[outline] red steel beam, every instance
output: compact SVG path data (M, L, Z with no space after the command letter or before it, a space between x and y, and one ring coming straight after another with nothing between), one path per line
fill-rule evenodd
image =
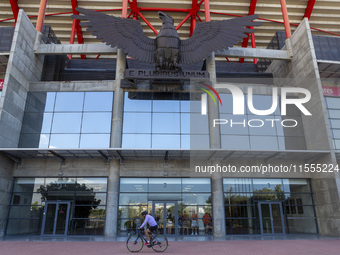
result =
M310 18L312 13L316 0L309 0L305 11L304 18L308 18L309 21Z
M249 15L253 15L255 12L257 1L258 0L251 0L249 9L248 14ZM246 48L248 46L249 38L249 33L246 38L244 38L242 43L242 47ZM239 63L244 63L245 58L240 58L239 61ZM251 39L255 39L255 35L254 37L252 32L251 37ZM252 44L253 46L253 41ZM254 61L255 63L255 58ZM255 46L255 43L254 44ZM257 63L257 60L256 61Z
M197 0L192 0L191 18L190 34L190 38L191 37L195 29L197 22L196 18L198 10L199 10L199 6L198 5Z
M138 14L142 19L151 29L157 36L158 34L158 32L151 24L142 14L139 10L138 13Z
M210 10L210 0L205 0L204 3L205 11L204 9L205 15L205 21L207 22L211 21L210 14L211 13Z
M17 17L19 12L19 8L17 0L9 0L10 2L13 14L14 15L15 23L15 25L17 21Z
M176 26L176 30L178 30L191 16L191 12L189 12L189 14Z
M71 33L70 44L74 44L75 37L75 33L77 20L75 19L73 19L72 28ZM68 55L68 57L71 61L72 57L72 55L70 55L72 54Z
M131 13L132 13L134 21L135 20L137 20L138 11L137 0L132 0L132 2L130 4Z
M47 1L48 0L41 0L40 3L39 11L37 20L36 25L36 30L40 32L42 32L42 29L44 21L46 11Z
M124 18L127 18L127 13L129 1L127 0L123 0L122 5L122 16L120 17Z
M286 34L286 38L289 39L291 36L291 30L289 20L287 8L286 4L286 0L280 0L282 12L284 23L285 30Z
M77 35L78 44L84 44L83 33L82 35L82 30L79 24L80 22L81 21L77 20L76 19L75 28ZM71 0L73 14L75 15L79 15L79 11L78 13L76 9L78 6L78 1L76 0ZM81 55L81 59L86 59L86 57L85 55ZM74 37L73 33L72 35L71 33L71 38ZM73 29L72 32L74 33Z

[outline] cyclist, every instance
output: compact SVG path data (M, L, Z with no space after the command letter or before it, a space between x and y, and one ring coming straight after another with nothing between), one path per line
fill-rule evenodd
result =
M155 220L152 216L147 213L147 211L143 211L141 214L144 219L145 219L143 223L139 228L140 229L142 229L148 222L149 227L145 230L145 233L147 241L145 244L146 245L150 245L150 238L151 232L155 232L157 230L158 226Z

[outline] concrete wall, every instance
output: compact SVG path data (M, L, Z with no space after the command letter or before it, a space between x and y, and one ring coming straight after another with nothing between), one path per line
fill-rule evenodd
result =
M274 61L269 67L267 71L272 73L276 82L282 86L297 87L307 88L311 93L311 100L303 105L311 112L312 116L302 116L303 130L305 135L306 145L308 150L327 150L331 152L308 163L323 163L336 165L336 161L334 152L332 148L332 140L326 108L323 96L322 88L312 36L308 20L304 19L292 36L290 40L293 52L293 57L292 61ZM337 184L338 174L312 174L312 186L314 191L317 215L321 234L339 236L340 234L340 215L339 204L340 188Z
M0 147L13 148L18 147L19 140L27 94L29 87L29 83L33 81L39 81L41 76L43 65L43 56L36 56L34 53L34 46L37 32L33 25L23 10L20 10L15 29L6 73L2 95L3 100L0 100L0 130L2 130L0 134Z

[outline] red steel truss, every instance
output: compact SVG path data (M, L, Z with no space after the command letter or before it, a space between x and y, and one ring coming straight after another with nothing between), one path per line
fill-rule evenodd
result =
M255 12L257 1L258 0L251 0L249 9L248 14L249 15L253 15ZM249 33L247 37L243 39L242 46L242 47L246 47L248 46L249 38ZM256 48L255 40L255 36L253 32L251 35L252 48ZM244 58L240 58L239 62L242 63L244 63ZM256 64L257 63L257 59L254 59L254 63ZM253 27L249 27L252 29L253 29Z
M198 19L201 23L203 21L198 14L204 12L205 16L205 21L210 21L210 15L211 13L230 16L242 17L242 15L214 12L210 11L210 0L192 0L192 4L190 9L182 8L168 8L146 7L138 7L138 0L122 0L122 9L98 10L95 11L111 11L122 10L122 17L136 19L141 18L156 35L159 33L141 12L146 11L182 12L187 13L186 17L176 26L177 31L181 26L190 19L190 37L193 33ZM41 30L45 16L49 16L72 13L74 14L78 14L75 9L78 4L77 0L71 0L72 6L72 12L68 12L49 14L45 14L47 0L41 0L40 4L39 15L28 16L31 17L38 17L36 27L39 32ZM296 26L299 24L290 24L289 21L286 0L280 0L283 18L284 22L260 18L257 19L284 24L287 38L290 38L291 34L290 25ZM74 43L75 33L77 33L78 44L84 43L84 41L81 28L78 22L73 21L70 43ZM12 7L14 18L0 20L0 22L14 19L16 20L19 8L16 0L9 0ZM309 0L306 9L304 16L309 19L316 1L314 0ZM242 47L247 47L250 36L252 47L256 49L255 35L253 33L243 40ZM257 0L250 0L250 5L248 15L254 14L256 6ZM334 33L311 27L311 29L339 36L339 34ZM204 2L204 10L200 10L200 9ZM243 64L244 60L241 58L239 62ZM254 63L256 63L257 59L254 59ZM81 57L85 59L85 56Z
M9 0L9 1L11 5L12 10L15 21L15 23L17 22L17 18L19 10L19 8L17 0Z
M309 21L310 18L312 13L316 0L309 0L305 11L304 18L308 18Z

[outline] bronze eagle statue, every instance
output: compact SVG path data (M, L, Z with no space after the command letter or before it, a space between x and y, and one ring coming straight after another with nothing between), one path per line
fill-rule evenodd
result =
M251 22L259 16L255 15L247 16L227 20L197 23L193 34L189 39L181 40L174 25L174 21L172 17L162 12L158 12L160 18L163 22L161 29L155 39L149 38L144 33L140 21L136 20L117 17L105 14L82 8L75 9L82 15L73 15L72 18L80 20L87 20L87 22L81 22L80 25L88 27L86 31L91 31L93 35L100 39L108 45L120 48L131 57L140 61L148 63L156 63L156 70L178 70L180 64L189 64L201 61L208 57L214 51L221 51L229 48L247 36L246 33L252 33L254 29L246 28L261 25L260 22Z

